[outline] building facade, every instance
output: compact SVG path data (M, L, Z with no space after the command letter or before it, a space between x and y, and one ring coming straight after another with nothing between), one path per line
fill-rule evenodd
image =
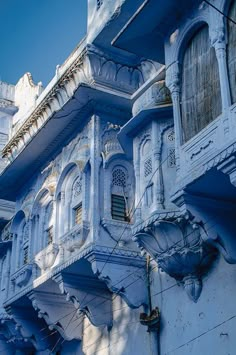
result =
M0 136L1 140L0 211L1 240L0 245L0 352L7 354L58 354L183 355L233 355L235 351L236 308L234 303L236 262L235 226L236 172L235 155L236 139L235 108L236 64L236 1L222 0L202 1L116 0L88 0L88 35L61 66L57 66L55 75L46 88L34 83L30 74L26 73L15 86L0 82Z

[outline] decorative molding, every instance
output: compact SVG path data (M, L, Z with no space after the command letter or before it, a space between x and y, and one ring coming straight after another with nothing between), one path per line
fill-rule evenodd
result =
M12 137L3 150L3 157L7 157L12 160L37 133L45 123L71 99L78 87L85 83L87 87L94 88L95 84L97 89L104 87L130 95L143 83L143 77L142 70L146 70L145 66L141 64L134 66L115 61L107 57L102 51L98 50L95 46L89 45L82 50L79 55L57 81L55 85L45 94L41 94L36 107L29 116L17 130L13 137Z
M141 232L135 234L133 239L137 242L141 250L150 254L157 262L159 267L172 277L183 283L185 291L186 291L190 299L196 303L201 293L202 285L201 276L206 272L212 263L216 253L215 249L203 242L205 232L204 229L200 223L196 223L191 216L187 214L171 221L166 221L164 220L155 222L147 227Z

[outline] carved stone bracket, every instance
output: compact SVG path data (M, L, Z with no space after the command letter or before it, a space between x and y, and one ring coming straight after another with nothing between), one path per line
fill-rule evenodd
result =
M165 221L165 220L156 222L135 235L134 239L142 250L149 253L157 262L159 267L172 277L183 283L184 288L190 299L196 302L201 294L202 286L201 276L207 271L213 260L215 255L215 250L203 242L204 230L200 223L196 223L188 214L172 221Z
M109 252L105 253L101 253L98 251L93 252L88 258L91 264L93 270L100 280L104 281L109 289L111 291L117 294L124 299L127 304L132 308L137 308L143 305L147 305L147 290L146 269L145 267L146 263L145 259L139 256L138 253L130 251L116 249L116 253ZM136 292L138 288L139 292Z
M101 281L96 278L89 276L83 276L74 274L66 273L61 273L53 277L54 281L58 283L61 293L67 301L72 303L74 307L78 310L78 314L85 314L94 326L99 326L106 325L110 328L112 325L112 302L111 294L106 287Z
M2 313L0 316L0 338L4 340L9 346L13 345L15 349L21 349L19 350L29 351L29 352L34 350L31 340L28 338L23 337L12 317L6 313ZM11 352L10 350L9 353Z
M37 351L44 351L52 347L58 339L58 334L52 334L48 329L43 320L38 319L37 314L28 300L25 298L20 300L18 303L6 306L6 311L13 321L15 325L15 329L21 337L31 343Z
M190 211L190 213L203 222L205 233L202 234L202 239L210 246L212 246L218 249L228 263L235 264L236 262L236 250L235 227L235 215L236 211L234 202L207 197L192 195L181 191L178 196L175 196L175 203L184 209Z
M31 301L34 308L38 313L38 318L43 318L48 325L50 330L56 330L65 340L69 341L74 339L81 340L82 336L83 315L78 315L72 303L66 301L66 298L62 295L58 286L55 282L51 281L44 285L42 290L35 290L31 292L27 296Z

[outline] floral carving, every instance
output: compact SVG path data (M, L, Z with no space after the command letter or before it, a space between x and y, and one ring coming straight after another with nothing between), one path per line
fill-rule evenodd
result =
M159 267L172 277L179 281L183 282L184 288L191 299L196 302L201 294L202 286L201 276L204 274L214 259L216 253L215 249L203 242L202 234L206 233L200 223L195 223L186 216L173 221L159 221L146 228L142 232L135 235L134 239L143 250L151 255L157 262Z

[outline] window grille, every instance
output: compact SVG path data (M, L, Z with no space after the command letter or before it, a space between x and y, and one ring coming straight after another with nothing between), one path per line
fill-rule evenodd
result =
M73 198L75 198L79 196L81 194L82 190L82 179L80 176L75 182L73 186Z
M99 10L103 3L103 0L97 0L97 10Z
M171 168L175 167L176 165L175 148L170 148L168 151L168 166Z
M129 220L128 215L127 217L126 202L125 197L123 196L112 194L111 199L111 209L112 219L129 222Z
M173 128L172 130L170 130L167 134L167 139L169 142L173 142L175 139L175 133Z
M75 208L75 224L81 224L82 222L82 202L80 205Z
M153 159L149 158L144 162L144 176L146 177L152 173L152 160Z
M113 171L112 176L112 184L113 186L117 186L126 187L126 175L124 171L122 169L118 168L117 169Z
M24 265L28 263L29 261L29 247L28 245L24 247L23 252L23 263Z
M47 241L48 245L52 244L53 242L53 226L51 226L51 227L47 229Z

